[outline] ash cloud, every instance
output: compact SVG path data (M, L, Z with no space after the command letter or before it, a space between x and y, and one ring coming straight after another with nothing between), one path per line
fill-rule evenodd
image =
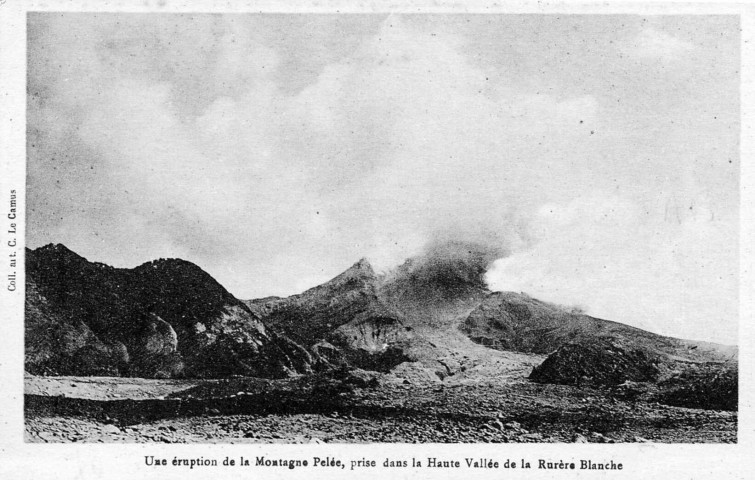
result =
M397 267L393 268L385 277L385 283L397 282L410 284L425 289L430 288L436 292L453 295L457 291L463 292L472 289L487 290L486 273L494 261L507 255L508 251L499 243L485 243L467 240L435 239L427 245L420 254L409 259Z

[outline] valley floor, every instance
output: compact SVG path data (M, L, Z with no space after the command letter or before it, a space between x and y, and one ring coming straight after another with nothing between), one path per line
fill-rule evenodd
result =
M104 442L229 443L352 443L375 442L425 443L488 442L600 442L729 443L737 441L737 412L676 408L618 394L616 390L535 384L524 379L525 368L490 381L463 375L440 382L411 382L389 376L364 384L305 378L275 381L247 378L220 380L158 380L94 377L26 377L26 440L30 442Z

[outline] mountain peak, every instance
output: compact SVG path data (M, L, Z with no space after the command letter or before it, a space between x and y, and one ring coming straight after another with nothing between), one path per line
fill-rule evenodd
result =
M64 245L59 243L53 244L53 242L29 251L34 255L38 257L54 258L60 260L74 260L81 261L86 259L71 250Z
M192 262L178 258L159 258L144 263L135 268L138 270L147 270L151 269L166 270L195 271L207 274L202 268Z
M64 245L60 243L50 243L43 246L37 248L35 251L42 252L55 252L69 254L76 254Z
M346 270L328 282L328 284L339 284L351 280L373 280L377 278L374 270L369 261L365 258L362 258Z
M321 296L325 292L329 292L338 291L344 289L348 290L362 288L368 285L372 285L376 283L378 278L370 263L366 258L362 258L344 271L326 282L305 291L299 296Z
M350 267L347 271L351 270L352 271L357 271L373 275L375 274L373 267L369 261L366 257L363 257Z

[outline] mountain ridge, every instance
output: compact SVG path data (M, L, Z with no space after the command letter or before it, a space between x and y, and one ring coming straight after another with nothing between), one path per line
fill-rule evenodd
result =
M88 261L60 244L51 244L32 251L27 249L27 290L35 294L26 296L27 310L38 314L27 317L28 344L34 343L33 334L50 319L66 332L76 325L86 325L86 336L91 331L105 358L122 353L111 361L104 361L94 372L121 375L160 376L223 376L235 373L256 374L279 372L299 366L295 360L289 358L285 342L277 346L255 313L195 264L179 259L162 259L144 263L132 269L122 269ZM75 358L78 353L56 347L63 340L53 341L47 338L48 352L36 352L27 362L28 370L91 374L91 369L85 368ZM33 360L43 357L48 361L39 364ZM55 311L54 317L43 315Z
M359 368L384 372L399 371L440 378L484 369L486 364L522 361L511 355L555 355L549 365L565 373L560 364L578 358L598 358L594 344L606 344L605 351L644 352L632 358L647 358L670 365L677 363L724 362L736 358L737 348L665 337L623 324L572 312L521 293L489 291L483 277L490 258L483 250L451 248L409 259L391 272L378 274L364 257L327 282L292 296L239 300L196 264L180 259L158 259L127 270L86 260L60 243L27 250L27 272L26 367L31 373L180 377L220 377L246 375L275 378L341 368Z

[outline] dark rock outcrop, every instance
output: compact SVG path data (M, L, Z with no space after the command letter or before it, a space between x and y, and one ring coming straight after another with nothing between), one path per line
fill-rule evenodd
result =
M709 364L694 364L688 365L680 371L673 372L670 376L659 383L660 392L655 398L658 402L670 405L691 408L738 411L738 367L736 363Z
M535 382L572 385L618 385L628 381L638 382L655 381L660 373L659 358L643 349L629 345L623 345L617 340L604 337L586 341L566 343L552 354L540 365L534 368L529 378Z

